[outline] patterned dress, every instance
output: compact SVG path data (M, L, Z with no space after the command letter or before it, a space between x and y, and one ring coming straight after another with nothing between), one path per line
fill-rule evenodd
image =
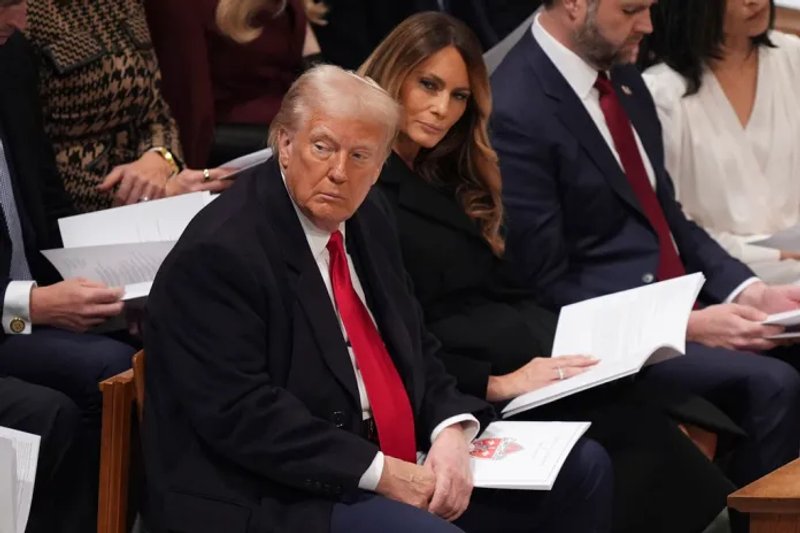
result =
M135 161L152 146L164 146L180 158L180 148L177 129L159 89L160 75L147 26L141 0L29 0L29 37L40 57L40 86L46 131L54 146L58 166L66 188L78 209L84 213L111 206L111 195L97 191L96 187L115 166Z

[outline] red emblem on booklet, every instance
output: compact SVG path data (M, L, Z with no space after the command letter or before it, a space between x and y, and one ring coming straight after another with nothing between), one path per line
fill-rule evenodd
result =
M470 456L480 459L485 459L500 460L510 454L523 450L523 447L512 438L485 438L474 441L471 446Z

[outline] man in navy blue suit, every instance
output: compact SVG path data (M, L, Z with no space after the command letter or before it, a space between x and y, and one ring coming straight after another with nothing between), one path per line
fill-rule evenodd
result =
M744 484L797 457L800 440L800 379L793 367L773 358L745 352L769 350L776 345L765 338L781 330L760 325L769 313L798 308L800 287L770 287L759 281L749 269L722 250L703 230L686 218L675 199L672 182L665 169L660 125L649 93L633 65L642 36L651 32L650 9L655 0L547 0L542 13L497 69L492 80L496 108L492 120L493 142L500 158L508 220L508 254L528 284L538 289L545 303L555 309L574 302L693 272L703 272L707 280L687 329L687 356L647 368L639 379L676 385L713 401L738 423L749 435L736 445L729 474L735 483Z

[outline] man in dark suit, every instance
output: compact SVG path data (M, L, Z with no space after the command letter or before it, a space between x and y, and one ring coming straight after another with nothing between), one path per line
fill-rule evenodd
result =
M149 495L148 523L154 532L406 532L495 531L607 531L611 501L608 456L596 443L582 440L573 451L552 492L472 491L467 443L493 415L486 402L459 393L435 355L440 346L424 329L421 313L406 278L396 234L380 197L369 192L388 153L399 121L399 107L380 87L331 65L307 71L291 88L271 126L270 142L278 157L239 176L234 186L194 219L160 269L149 298L145 338L146 351L145 460ZM417 449L428 452L424 464L417 465Z
M707 279L699 300L707 307L693 311L687 333L687 356L647 368L641 378L679 385L714 402L736 420L750 436L736 445L729 476L742 485L797 457L800 440L800 379L793 368L777 360L735 350L766 350L775 346L764 338L781 330L760 325L769 313L798 308L800 287L769 287L755 278L750 270L723 251L702 229L686 219L674 198L673 187L664 165L660 125L649 93L632 63L643 35L651 31L649 10L654 0L548 0L544 10L492 76L496 110L492 119L493 143L500 158L508 220L508 251L524 277L551 308L692 272L703 272Z
M57 227L57 219L73 213L72 207L56 169L51 146L44 133L38 99L36 65L30 46L20 33L11 33L3 26L0 35L6 41L0 49L0 205L3 217L0 221L0 274L4 281L0 290L3 304L0 337L0 373L60 390L72 398L83 410L88 424L99 429L100 395L96 383L129 367L134 348L109 338L84 333L87 329L123 312L122 289L105 287L102 283L79 279L60 281L58 275L39 250L60 245ZM18 12L24 25L25 1L0 0L4 16Z
M96 382L130 366L131 348L111 339L74 333L120 311L119 292L91 282L73 280L46 286L35 284L58 281L57 275L38 250L58 245L57 219L73 212L56 171L52 151L42 129L34 57L21 31L26 24L27 6L25 0L0 0L0 273L2 277L2 327L0 331L0 409L0 424L42 436L34 499L28 532L85 532L94 528L93 484L96 491L100 397Z

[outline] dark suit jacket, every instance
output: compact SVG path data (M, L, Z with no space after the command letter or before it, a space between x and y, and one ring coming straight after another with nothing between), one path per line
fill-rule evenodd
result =
M495 108L492 119L492 142L500 158L509 231L508 244L510 257L518 265L528 284L538 289L548 305L557 308L573 302L642 285L653 280L659 257L658 238L647 220L623 172L582 103L528 31L492 75ZM707 280L700 297L705 303L718 303L753 273L745 265L727 255L698 225L686 219L674 196L674 187L665 169L661 130L652 99L640 75L633 66L614 68L611 76L620 99L640 137L656 174L657 194L687 272L703 272Z
M556 316L536 304L531 291L520 287L510 275L505 262L494 256L479 230L457 201L453 192L430 185L408 168L398 156L393 153L382 172L378 185L394 209L406 268L412 279L417 297L423 308L429 330L442 342L444 350L441 354L449 373L455 376L462 391L484 398L489 376L505 374L521 367L536 355L549 356L556 327Z
M330 300L275 162L270 161L238 177L235 185L194 219L160 269L149 297L145 344L147 352L147 395L144 437L153 530L210 533L328 531L332 505L354 490L379 448L361 436L361 411L354 372ZM428 449L430 433L443 419L470 411L485 421L493 414L487 403L457 393L454 379L446 374L436 354L440 344L427 332L404 270L396 235L374 192L347 223L347 243L378 326L407 389L413 409L419 449Z
M52 148L44 133L38 96L38 81L35 56L22 34L16 33L0 49L0 132L22 226L27 258L34 277L41 283L49 283L58 279L58 275L48 261L40 254L38 250L61 246L57 225L58 218L75 213L71 201L65 192L56 168ZM11 244L5 220L0 216L0 301L2 301L9 278ZM0 338L4 335L0 328Z

